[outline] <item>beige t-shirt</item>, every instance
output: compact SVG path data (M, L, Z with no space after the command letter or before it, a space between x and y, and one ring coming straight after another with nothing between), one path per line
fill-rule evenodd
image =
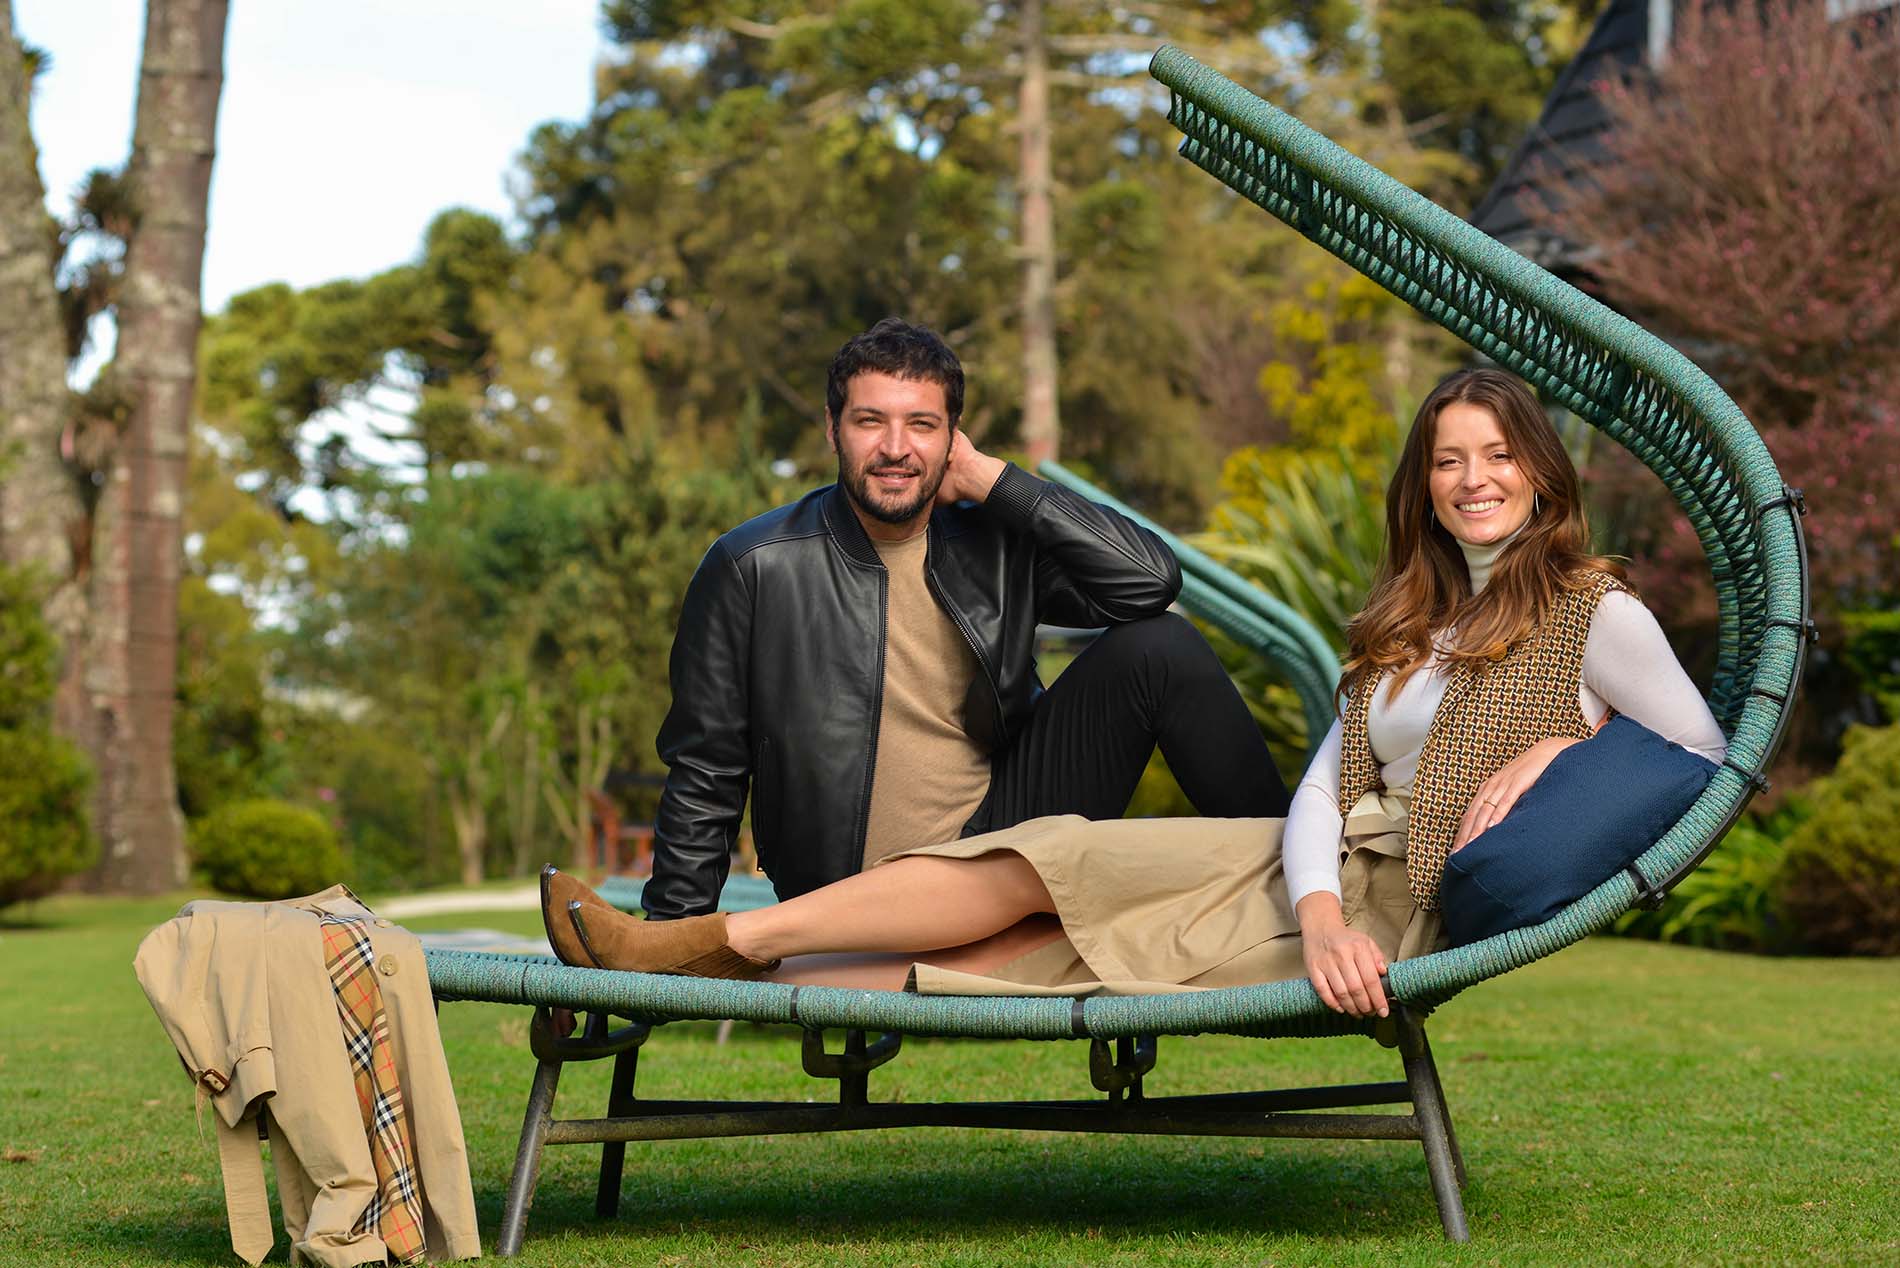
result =
M930 593L925 574L928 533L919 533L904 542L873 542L889 574L883 688L870 810L863 864L866 868L890 853L956 839L987 793L991 777L990 755L969 737L965 723L966 702L980 670L973 651L956 624Z

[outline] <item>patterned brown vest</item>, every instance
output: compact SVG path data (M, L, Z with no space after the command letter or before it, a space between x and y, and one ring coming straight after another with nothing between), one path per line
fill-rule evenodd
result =
M1628 588L1607 573L1595 573L1585 588L1559 596L1548 621L1501 658L1480 669L1467 663L1451 670L1444 696L1435 712L1417 765L1407 836L1408 886L1421 909L1437 910L1439 882L1460 821L1482 783L1533 744L1549 737L1588 738L1593 732L1578 703L1583 654L1596 604L1610 591ZM1366 792L1380 786L1379 767L1370 750L1367 721L1371 695L1386 679L1382 676L1362 686L1347 703L1342 720L1340 809L1346 814Z

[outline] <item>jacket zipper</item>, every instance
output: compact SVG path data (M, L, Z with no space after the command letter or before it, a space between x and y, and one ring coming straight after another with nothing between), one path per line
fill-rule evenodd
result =
M939 584L927 553L926 560L926 576L932 595L950 616L975 657L990 689L995 713L995 739L999 746L1008 738L1003 735L1004 713L995 676L975 638L961 614L948 599Z

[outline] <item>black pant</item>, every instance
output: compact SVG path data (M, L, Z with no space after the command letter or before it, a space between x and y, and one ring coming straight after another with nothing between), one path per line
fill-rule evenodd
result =
M1078 814L1091 819L1121 818L1155 747L1159 747L1179 785L1202 815L1210 817L1284 817L1291 799L1254 720L1210 646L1188 621L1172 613L1110 628L1092 643L1038 700L1029 725L995 761L990 792L964 831L967 835L1004 828L1043 815Z

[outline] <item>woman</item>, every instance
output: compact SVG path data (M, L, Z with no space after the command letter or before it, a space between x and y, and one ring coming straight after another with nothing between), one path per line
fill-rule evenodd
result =
M1421 405L1387 496L1386 555L1366 606L1351 624L1339 715L1282 819L1085 821L1068 815L892 856L866 872L767 909L648 924L620 913L551 868L544 878L544 914L555 951L570 964L945 993L1069 994L1229 986L1306 975L1328 1007L1360 1017L1388 1012L1378 980L1390 960L1430 952L1440 943L1436 893L1446 856L1502 818L1560 750L1591 735L1614 710L1718 763L1724 736L1616 563L1592 555L1575 471L1550 422L1525 384L1496 370L1467 370L1448 376Z

